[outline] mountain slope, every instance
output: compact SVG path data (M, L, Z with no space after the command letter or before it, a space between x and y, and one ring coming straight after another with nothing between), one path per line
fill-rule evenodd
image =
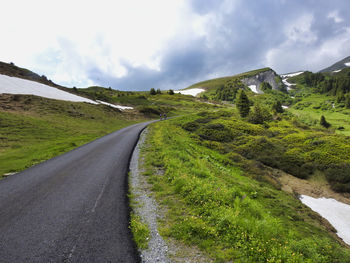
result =
M48 80L46 76L43 75L41 76L27 69L19 67L12 63L8 63L2 62L0 60L0 74L29 80L37 82L48 85L54 87L64 88L61 86L56 84L50 80Z
M323 69L318 72L336 72L341 70L347 67L350 67L350 56L349 56L345 58L324 69Z

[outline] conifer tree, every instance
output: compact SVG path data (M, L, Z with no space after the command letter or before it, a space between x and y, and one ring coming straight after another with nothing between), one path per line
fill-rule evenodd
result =
M150 91L150 95L156 95L156 92L154 88L151 88Z
M345 95L345 107L348 109L350 109L350 93L349 93Z
M278 100L276 100L273 105L272 108L276 113L283 113L283 108L281 102Z
M320 125L326 128L328 128L332 125L331 124L327 122L324 116L322 115L320 119Z
M237 96L236 102L236 106L238 110L241 117L245 117L249 114L250 108L250 102L244 90L240 89Z

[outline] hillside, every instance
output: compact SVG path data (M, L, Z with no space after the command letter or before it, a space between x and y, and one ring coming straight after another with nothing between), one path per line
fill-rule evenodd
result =
M50 80L49 81L45 75L41 76L27 69L19 67L12 63L8 63L2 62L0 60L0 74L9 76L14 77L16 77L33 81L37 82L51 86L60 88L61 86L56 84Z
M347 57L337 62L330 66L319 71L320 73L331 72L336 72L348 67L350 67L350 56Z
M230 83L241 81L247 86L252 85L256 85L257 92L261 93L260 86L262 82L266 82L271 85L273 89L279 90L283 90L283 85L277 74L273 70L269 68L263 68L231 76L213 79L199 82L192 85L186 89L197 88L203 88L208 91L212 91L217 89Z
M161 208L160 233L167 239L198 247L203 253L216 262L346 262L350 253L334 234L331 226L318 215L302 204L297 197L297 193L280 191L282 186L279 179L283 173L279 169L285 170L291 173L309 173L308 164L303 164L305 156L302 152L308 148L301 148L305 139L318 141L323 132L301 128L291 120L279 121L269 121L264 125L250 123L240 117L233 108L227 111L211 112L207 111L152 125L143 153L145 174ZM316 142L312 151L317 152ZM344 153L345 160L349 153ZM328 158L326 151L323 157Z
M160 233L164 238L199 248L205 257L217 262L346 262L350 256L347 246L335 233L334 227L326 220L301 203L298 195L318 197L326 196L350 204L349 192L350 170L350 149L346 135L348 131L348 111L341 100L338 104L331 90L325 95L316 90L324 84L313 86L309 83L318 83L318 75L308 72L300 72L282 77L287 81L294 84L287 92L273 89L272 85L261 94L254 92L240 81L245 78L259 79L260 74L266 72L265 69L241 74L236 77L221 78L197 83L187 88L202 88L207 90L201 96L217 102L224 101L228 109L221 111L204 111L151 126L143 155L146 180L151 183L150 192L155 195L161 209ZM347 77L347 68L338 73L321 75L325 79L337 79L332 89L338 89L342 87L339 80ZM250 110L246 116L242 116L239 107L242 90L247 96ZM332 124L331 128L326 128L320 125L320 118L323 113ZM312 121L302 115L315 110ZM348 232L344 231L345 240L349 240ZM276 84L282 79L277 75Z
M28 70L20 68L10 64L2 63L2 70L0 74L0 161L0 177L5 174L16 172L75 148L92 140L134 123L154 119L158 119L160 114L167 113L168 117L209 108L214 108L219 106L208 104L194 97L177 94L170 95L165 92L155 95L151 95L147 92L124 92L101 87L91 87L87 89L70 89L63 87L57 90L57 85L48 82L38 75ZM36 82L37 78L41 82Z
M160 235L172 242L193 248L194 254L199 250L212 261L220 262L345 262L350 256L347 246L335 233L335 229L327 221L300 202L298 194L309 194L303 191L303 184L318 186L326 183L328 192L348 200L350 177L350 149L346 135L350 130L349 116L350 110L346 108L348 68L331 74L304 72L287 78L294 86L287 91L280 77L271 69L265 68L233 76L200 82L187 88L205 88L200 98L162 91L152 94L148 92L128 92L95 86L84 89L70 89L70 94L84 99L79 102L44 97L42 92L35 95L0 94L0 162L6 165L0 166L0 175L8 175L68 151L99 137L133 123L159 118L160 113L178 117L151 125L141 154L144 161L142 173L150 187L150 195L155 196L160 207ZM145 248L149 239L142 217L136 217L133 213L131 227L136 239L142 238ZM330 128L321 127L319 119L322 114L331 124ZM248 110L246 114L242 115L242 94L246 94L245 105ZM298 188L291 184L286 178L298 179ZM112 106L123 105L133 109L121 110ZM53 87L45 86L48 91Z

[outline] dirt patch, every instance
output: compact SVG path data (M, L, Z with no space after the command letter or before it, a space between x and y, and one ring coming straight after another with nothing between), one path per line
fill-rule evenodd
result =
M350 194L346 193L339 193L335 192L331 189L330 185L322 175L318 174L314 175L314 176L307 180L300 179L288 174L284 173L279 173L281 174L277 179L281 184L284 191L291 193L295 193L301 195L307 195L316 198L324 197L327 198L332 198L340 202L346 203L346 204L350 205Z

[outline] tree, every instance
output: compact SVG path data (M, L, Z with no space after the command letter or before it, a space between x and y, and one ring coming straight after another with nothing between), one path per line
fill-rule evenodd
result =
M150 95L156 95L156 92L154 88L151 88L150 91Z
M275 111L277 113L283 113L284 110L283 109L281 102L278 100L276 100L272 106L273 111Z
M174 95L175 94L173 90L171 88L168 92L169 95Z
M157 89L156 92L156 94L161 94L161 90L159 89Z
M348 109L350 109L350 93L349 93L345 95L345 107Z
M249 114L250 108L250 103L248 98L244 90L240 89L237 96L236 102L236 106L238 110L241 117L245 117Z
M260 88L261 90L265 92L269 90L272 90L272 86L267 82L262 82Z
M322 115L320 119L320 125L326 128L328 128L332 125L331 124L327 122L324 116Z
M268 121L272 119L272 117L268 110L265 108L263 106L262 108L258 102L257 104L253 106L252 110L249 115L249 119L248 117L249 122L256 124L262 124L266 121Z

